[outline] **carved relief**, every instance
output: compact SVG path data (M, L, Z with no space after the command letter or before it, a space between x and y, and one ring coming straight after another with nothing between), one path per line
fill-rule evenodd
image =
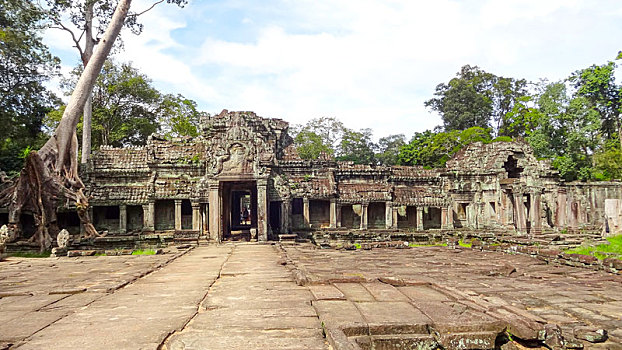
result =
M235 143L230 146L227 159L223 161L222 168L222 173L231 174L246 174L252 172L252 167L253 157L250 153L247 147L239 143Z

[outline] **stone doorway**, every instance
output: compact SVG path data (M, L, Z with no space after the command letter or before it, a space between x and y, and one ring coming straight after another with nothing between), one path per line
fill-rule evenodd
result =
M222 190L221 194L222 204L222 214L223 240L243 240L248 241L257 239L257 190L255 181L227 181L222 183Z

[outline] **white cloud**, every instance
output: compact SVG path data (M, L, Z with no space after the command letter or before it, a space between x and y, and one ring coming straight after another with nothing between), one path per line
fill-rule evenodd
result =
M622 29L618 25L622 6L614 0L599 1L599 6L580 0L435 1L389 0L385 1L369 0L270 0L262 3L239 1L192 2L184 9L162 4L144 16L145 31L139 37L124 32L126 50L119 57L132 63L169 92L178 92L196 100L201 108L218 113L222 108L252 110L265 117L278 117L294 123L302 123L314 117L335 116L352 128L372 127L377 137L393 133L405 133L409 138L413 132L431 128L440 123L440 118L425 110L423 102L433 96L435 86L450 79L465 64L472 64L499 75L535 80L547 77L553 80L565 77L574 70L611 59L620 48L611 38L622 36ZM149 1L142 0L132 6L137 9L145 8ZM214 16L227 16L216 29ZM186 40L179 41L181 29Z

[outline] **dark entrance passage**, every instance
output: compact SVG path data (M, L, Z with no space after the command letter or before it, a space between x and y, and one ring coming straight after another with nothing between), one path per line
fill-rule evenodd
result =
M223 229L223 240L244 240L248 241L256 239L257 225L257 191L255 181L227 181L222 183L222 188L221 193L222 197Z
M270 203L269 220L269 224L273 234L286 233L282 232L281 225L281 209L282 201L274 201Z

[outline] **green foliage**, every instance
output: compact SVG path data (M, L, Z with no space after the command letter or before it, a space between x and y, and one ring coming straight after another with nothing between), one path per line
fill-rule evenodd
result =
M132 255L155 255L156 253L156 251L152 249L147 249L143 250L136 250L132 251Z
M493 128L497 131L503 128L504 116L514 108L517 102L527 94L527 82L522 79L518 79L500 77L482 70L476 66L465 65L457 75L447 83L442 83L436 86L435 97L425 102L425 106L439 113L443 120L443 127L447 131L468 129L472 127Z
M33 2L20 0L4 0L0 6L0 123L3 127L0 143L0 168L11 175L17 174L23 165L23 161L19 157L26 148L39 148L45 140L41 135L42 121L47 112L58 104L58 99L44 85L49 78L57 74L60 62L58 58L51 55L41 38L42 21L45 20L45 15Z
M471 248L472 246L472 244L466 242L461 239L460 238L459 243L458 241L459 246L467 248Z
M371 129L364 129L358 132L350 129L345 129L341 140L337 159L343 161L351 161L357 164L376 164L374 149L376 147L372 140L372 133Z
M149 135L159 131L169 138L173 137L188 136L195 137L199 135L198 129L200 120L205 114L197 110L196 102L190 100L179 94L175 95L169 94L163 95L152 86L150 79L128 63L118 64L112 61L106 61L93 90L93 117L92 126L93 150L102 145L124 146L129 145L144 145ZM68 93L72 91L83 69L79 66L72 71L72 77L63 81L63 86ZM46 125L50 130L54 129L62 116L63 107L47 114ZM77 130L81 132L82 127L80 122Z
M195 137L199 135L199 125L201 117L204 115L202 112L198 111L196 102L190 100L179 94L177 95L167 94L162 97L158 109L160 129L166 137L179 137L186 136Z
M28 258L46 258L50 257L51 253L50 251L46 251L42 252L16 252L10 253L7 255L13 257Z
M380 138L377 146L378 150L375 157L380 164L387 165L394 165L398 164L399 153L401 148L406 145L405 138L404 134L399 134Z
M575 254L588 255L594 256L601 260L607 257L612 256L622 259L622 235L607 238L608 244L600 244L595 246L591 245L584 245L571 249L565 251L565 253L571 254Z
M601 180L622 179L622 153L619 144L615 138L608 145L594 154L594 171L593 175L595 180Z
M320 136L314 132L306 130L304 130L295 135L294 141L298 154L300 158L308 160L313 159L318 159L321 153L326 153L330 155L334 155L334 149L329 145L325 143L321 136Z
M307 124L292 127L290 131L294 139L294 144L300 157L307 160L313 159L317 159L321 153L325 153L333 157L337 153L336 151L341 142L342 137L346 129L341 121L334 118L323 117L312 119Z
M444 167L446 162L457 152L469 144L475 142L482 142L487 143L491 141L490 130L478 127L473 127L462 131L456 130L441 132L426 131L422 133L416 133L410 143L401 148L398 158L398 164L403 165L419 165L428 168L437 168Z

